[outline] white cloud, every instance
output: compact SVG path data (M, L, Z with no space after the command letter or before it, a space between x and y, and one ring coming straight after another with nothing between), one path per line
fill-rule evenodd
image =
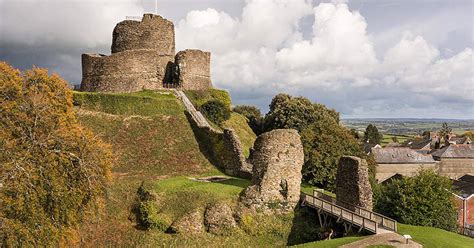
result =
M228 14L212 9L190 12L184 20L180 21L177 30L178 48L193 47L212 51L212 68L213 80L218 87L226 88L237 94L237 100L246 98L250 95L257 98L262 97L267 101L270 95L281 91L308 96L315 100L324 99L348 115L364 112L371 113L375 110L386 113L386 109L396 109L400 116L405 108L410 115L425 108L435 109L444 102L454 102L450 108L463 107L454 112L472 114L472 109L464 107L474 103L473 92L473 50L469 48L449 58L442 58L437 48L422 37L406 31L395 45L377 56L375 46L367 30L367 21L358 11L351 11L345 3L321 3L313 8L307 1L278 0L268 1L248 0L240 18L233 18ZM303 39L298 21L312 14L314 18L312 33L309 38ZM448 104L438 109L449 109ZM341 104L352 106L347 108Z

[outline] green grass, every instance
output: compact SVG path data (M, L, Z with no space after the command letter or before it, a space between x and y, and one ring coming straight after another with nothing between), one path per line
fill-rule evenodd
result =
M329 240L311 242L295 246L295 247L312 248L336 248L340 246L354 242L363 239L364 237L357 237L350 236L352 237L346 237Z
M250 148L254 146L253 145L256 139L256 136L252 129L249 126L245 117L237 113L231 113L231 118L228 120L224 122L223 126L226 128L232 128L236 133L239 138L241 143L243 147L243 152L245 157L248 157Z
M73 98L74 100L74 105L93 111L99 111L104 113L122 115L142 115L147 116L159 114L166 115L179 115L184 111L184 107L180 104L178 99L169 91L141 91L143 92L127 93L102 93L80 92L74 92Z
M383 134L383 138L380 145L384 147L390 143L394 143L392 139L394 137L396 137L398 139L398 143L400 144L404 142L409 139L412 139L413 137L408 135L404 135L390 134Z
M311 185L307 183L303 182L301 185L301 191L307 194L312 195L313 195L313 191L316 189L320 189L319 188ZM335 198L336 197L335 193L325 190L322 192L324 193Z
M408 225L399 223L398 226L398 233L402 235L407 234L411 236L415 241L421 244L426 248L439 248L450 247L455 248L474 247L474 239L452 232L446 231L441 229L430 227Z
M396 246L386 245L369 245L371 246L367 246L367 248L392 248Z
M211 89L207 90L188 90L184 91L186 95L197 109L199 109L201 105L202 105L208 101L213 100L218 100L222 102L227 106L230 108L231 103L231 99L229 94L228 92L224 90L214 89Z

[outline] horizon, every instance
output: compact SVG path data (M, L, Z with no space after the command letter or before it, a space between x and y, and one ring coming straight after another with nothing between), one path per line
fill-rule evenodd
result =
M230 91L234 104L256 105L265 113L273 96L281 92L304 97L337 110L343 119L433 119L474 120L473 28L472 1L464 0L454 2L434 1L388 1L380 2L348 1L312 1L304 0L288 1L248 0L221 1L157 0L157 14L174 22L177 51L187 47L211 51L211 69L213 86ZM22 70L36 65L57 73L72 84L81 82L81 53L93 52L110 55L111 36L114 26L128 16L140 16L144 13L155 13L155 1L140 0L104 1L27 1L0 0L0 59Z

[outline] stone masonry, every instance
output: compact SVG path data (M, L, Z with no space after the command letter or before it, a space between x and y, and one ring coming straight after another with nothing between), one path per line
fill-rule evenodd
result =
M82 75L81 90L95 92L134 92L146 89L151 90L162 89L166 86L178 87L182 89L202 90L211 88L210 71L210 53L197 50L185 50L175 55L175 36L173 23L160 16L151 14L144 14L141 21L126 20L117 24L113 32L113 40L111 49L112 55L88 54L82 54Z
M140 49L152 50L161 55L175 56L175 40L174 25L171 21L167 20L160 16L151 14L144 14L142 21L126 20L118 23L114 29L112 45L111 49L113 53L132 50L142 50Z
M304 160L304 156L303 149L299 134L296 130L288 129L278 129L260 135L255 142L253 151L250 158L253 168L252 185L246 188L240 198L240 202L249 208L278 209L285 211L290 211L295 207L300 198L300 187L302 176L301 171Z
M372 190L368 174L368 166L366 160L351 156L342 156L337 169L336 180L336 198L337 204L352 210L356 209L352 206L358 206L372 211Z
M176 54L175 61L175 81L179 86L181 88L193 90L200 90L207 89L213 86L211 85L210 72L210 53L197 50L186 49L185 51L181 51Z

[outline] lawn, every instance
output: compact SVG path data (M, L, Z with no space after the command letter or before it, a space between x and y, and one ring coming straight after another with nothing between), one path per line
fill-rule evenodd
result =
M417 242L421 244L426 248L443 248L447 247L458 248L470 248L474 247L474 239L453 232L449 232L441 229L431 227L415 226L398 223L398 233L402 235L407 234L411 235L413 239Z
M398 141L397 143L401 144L402 143L409 139L413 138L412 136L406 135L388 134L383 134L383 138L380 145L384 147L390 143L394 143L392 139L394 137L396 137Z
M245 117L237 113L232 112L234 113L231 113L231 118L223 123L224 128L230 128L234 130L239 138L243 148L243 153L245 157L248 157L250 148L253 147L254 143L256 139L256 135L255 134L249 126Z
M354 242L362 239L365 237L354 236L350 236L352 237L346 237L329 240L311 242L295 246L293 247L312 248L336 248L340 246Z

